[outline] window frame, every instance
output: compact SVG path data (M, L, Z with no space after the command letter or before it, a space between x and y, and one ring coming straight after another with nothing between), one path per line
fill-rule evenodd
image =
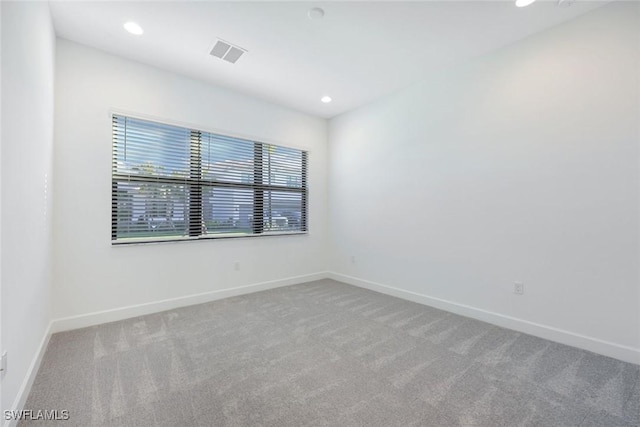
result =
M235 135L217 130L206 130L201 126L192 125L116 111L109 112L112 133L111 144L112 157L111 176L112 187L111 198L112 202L111 217L111 244L115 246L139 244L198 241L225 239L303 235L309 234L309 188L308 183L309 149L255 139L251 137ZM182 128L190 132L189 156L189 176L180 178L167 176L117 173L113 165L116 146L114 128L117 117L146 121ZM134 182L177 185L184 185L188 200L188 212L186 234L179 236L153 236L125 238L117 236L118 208L117 190L118 183ZM253 193L253 218L261 217L262 221L252 221L252 233L205 233L203 226L203 217L202 194L204 188L229 188L250 189ZM254 151L254 182L225 182L205 178L202 173L203 162L201 149L202 133L211 134L253 143ZM301 186L295 187L262 183L264 173L263 152L265 146L274 146L301 151ZM268 191L300 193L301 201L300 230L289 230L264 231L264 222L268 219L264 214L264 194Z

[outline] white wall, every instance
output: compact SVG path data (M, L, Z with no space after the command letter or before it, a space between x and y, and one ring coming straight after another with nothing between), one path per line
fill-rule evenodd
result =
M639 207L640 17L637 4L616 2L562 25L533 36L462 66L425 80L397 94L331 120L329 130L331 270L346 276L468 306L466 312L481 315L482 311L515 318L558 329L573 335L604 341L632 354L640 350ZM513 295L513 281L523 281L526 295ZM511 321L501 323L524 329L525 322Z
M269 281L314 274L326 270L326 121L263 102L64 40L59 40L57 45L55 155L56 185L54 191L54 263L54 318L62 318ZM309 149L310 231L308 235L118 246L111 246L111 124L110 113L112 109L188 124L207 130L215 130L281 144ZM236 260L242 265L240 271L233 270Z
M21 388L28 388L29 370L48 330L51 310L51 199L49 192L51 180L53 141L54 63L55 39L47 2L2 2L2 116L1 177L2 213L1 217L2 287L2 349L8 351L8 370L2 381L2 410L13 408Z
M2 32L1 28L2 18L2 2L0 2L0 241L1 243L2 237L2 175L1 171L2 157L2 118L3 120L2 111L2 66L1 68L2 60ZM3 323L2 314L2 253L0 244L0 354L3 350L2 331L2 324ZM0 409L4 409L2 402L2 378L4 374L0 373Z

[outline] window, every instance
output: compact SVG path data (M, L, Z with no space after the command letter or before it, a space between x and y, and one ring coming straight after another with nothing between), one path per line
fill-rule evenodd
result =
M118 243L247 236L258 236L289 233L303 233L307 231L307 171L308 155L305 151L118 115L112 117L113 145L112 168L112 243Z

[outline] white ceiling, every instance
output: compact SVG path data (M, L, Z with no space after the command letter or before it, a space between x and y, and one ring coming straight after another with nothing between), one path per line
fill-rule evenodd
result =
M118 1L88 2L50 1L56 33L61 37L214 84L321 117L332 117L414 83L428 75L495 49L599 7L606 2L579 0L567 8L558 7L555 1L538 1L527 8L517 8L512 1L332 2L278 2L144 1L140 2ZM218 37L248 50L235 65L208 55ZM141 37L124 32L123 23L130 20L139 23L145 31ZM326 12L323 20L310 20L306 15L310 7L322 7ZM325 105L319 101L323 95L332 96L333 102Z

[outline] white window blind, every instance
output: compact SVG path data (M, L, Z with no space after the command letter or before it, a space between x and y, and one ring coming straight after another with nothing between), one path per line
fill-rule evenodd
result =
M303 233L307 231L307 178L308 156L306 151L232 137L113 114L112 211L112 242L117 243L222 237L259 236L272 234Z

